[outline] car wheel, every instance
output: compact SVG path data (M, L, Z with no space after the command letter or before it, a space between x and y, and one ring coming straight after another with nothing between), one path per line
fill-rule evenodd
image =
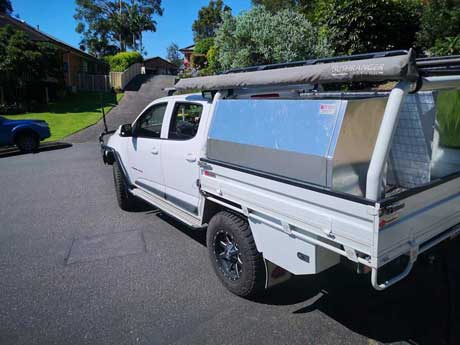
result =
M216 214L209 223L207 234L207 245L211 261L215 272L223 284L228 290L237 295L246 298L253 297L264 290L266 277L265 266L263 260L262 254L258 252L248 223L245 219L236 214L227 211L223 211Z
M137 198L130 193L128 187L121 169L118 162L113 162L113 173L115 188L116 196L119 207L123 210L128 211L133 211L137 209L138 202Z
M33 152L37 150L39 146L39 140L37 136L33 133L21 133L23 134L19 134L15 140L15 143L21 152L26 153L28 153Z

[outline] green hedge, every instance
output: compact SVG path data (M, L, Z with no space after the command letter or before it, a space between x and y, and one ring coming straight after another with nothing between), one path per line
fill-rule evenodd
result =
M115 72L122 72L128 68L131 65L138 62L142 62L143 58L141 54L137 52L122 52L115 55L105 57L104 59L110 66L110 71Z

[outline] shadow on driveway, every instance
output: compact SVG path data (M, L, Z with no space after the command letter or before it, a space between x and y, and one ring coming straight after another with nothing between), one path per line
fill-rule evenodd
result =
M37 151L32 153L23 153L19 151L20 150L15 147L11 147L2 149L0 149L0 158L4 158L14 156L32 154L37 154L41 152L52 151L72 147L72 144L63 142L49 142L51 143L47 143L41 144Z
M420 256L418 261L409 277L387 290L379 292L373 289L370 283L370 275L357 275L340 265L319 274L310 276L294 276L287 282L269 290L255 302L263 304L284 306L305 303L292 314L302 314L318 310L353 331L382 343L404 342L421 345L460 345L460 238L440 245L428 254ZM192 229L169 216L158 212L159 217L189 237L206 247L206 232Z
M305 306L295 310L293 314L302 314L318 310L355 332L383 343L388 343L405 341L410 344L429 345L460 345L460 302L459 298L460 288L460 239L443 244L433 252L435 259L425 256L420 258L409 277L387 290L379 292L371 288L369 275L354 275L344 268L337 266L315 276L295 276L289 281L268 291L265 297L257 302L272 305L292 305L313 300Z

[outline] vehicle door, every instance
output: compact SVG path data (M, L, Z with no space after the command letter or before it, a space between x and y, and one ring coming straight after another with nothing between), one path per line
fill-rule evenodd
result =
M166 198L177 206L193 214L198 214L200 196L197 183L199 175L198 159L204 140L204 126L200 126L200 122L203 112L208 110L209 105L205 102L196 102L176 101L173 106L169 124L167 139L162 141L162 163L165 185Z
M130 174L135 185L151 193L164 197L164 183L163 174L161 166L161 155L162 157L161 147L163 123L168 106L168 102L162 102L153 105L145 110L133 125L133 135L127 149L128 162L129 166Z

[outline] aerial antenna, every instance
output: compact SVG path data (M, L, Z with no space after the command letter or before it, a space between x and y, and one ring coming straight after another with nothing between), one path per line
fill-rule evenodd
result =
M107 133L108 131L107 123L106 121L104 105L102 92L99 93L100 99L101 109L103 121L104 127L104 133Z

